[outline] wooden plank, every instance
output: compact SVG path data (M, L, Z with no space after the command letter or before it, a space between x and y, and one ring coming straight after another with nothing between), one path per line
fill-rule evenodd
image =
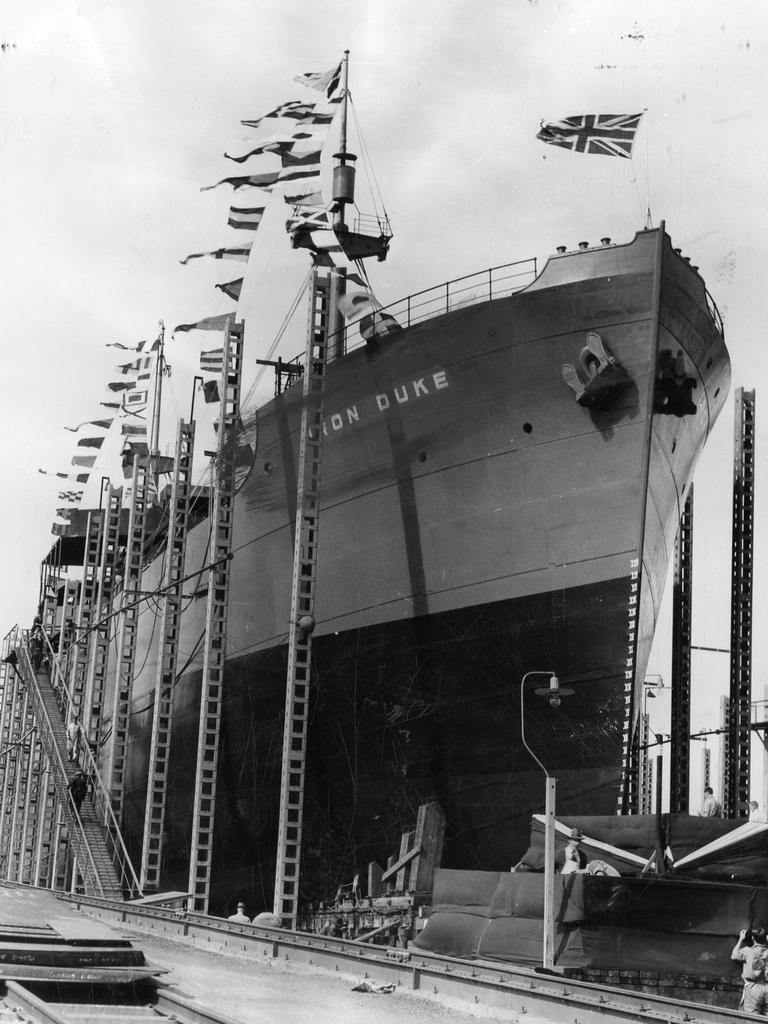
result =
M381 866L377 862L373 861L368 864L368 882L367 893L370 898L379 896L382 892L382 879L383 875Z
M432 892L435 869L440 866L445 832L445 816L439 803L432 802L419 808L415 841L420 845L422 852L418 862L412 870L410 890L418 892Z
M410 862L412 858L416 857L421 851L419 847L415 847L401 855L399 859L395 861L393 857L389 859L393 862L381 876L382 883L386 881L394 875L404 869L404 866ZM414 833L405 833L404 839L411 837Z

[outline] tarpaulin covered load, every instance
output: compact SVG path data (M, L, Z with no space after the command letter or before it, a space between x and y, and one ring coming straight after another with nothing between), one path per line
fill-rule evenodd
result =
M768 924L768 824L676 815L658 817L651 815L565 818L555 823L556 866L562 865L564 850L573 830L581 832L580 847L587 859L587 871L555 876L556 962L559 966L652 971L730 978L739 974L729 955L741 927ZM495 873L437 870L432 913L415 945L447 955L507 960L519 963L541 963L544 886L544 822L541 816L533 817L530 847L513 871ZM656 874L656 864L663 860L668 874Z
M598 877L581 873L555 877L556 963L562 967L586 967L637 971L641 970L729 978L738 978L738 965L732 963L729 955L741 927L768 922L768 889L744 885L703 882L652 877L634 878ZM415 943L417 947L446 955L534 964L541 963L544 874L529 872L468 872L439 869L436 874L432 913Z

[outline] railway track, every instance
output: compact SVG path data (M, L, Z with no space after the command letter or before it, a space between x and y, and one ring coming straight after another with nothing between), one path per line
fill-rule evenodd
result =
M209 951L240 957L264 958L344 973L360 981L395 985L405 991L419 991L439 1001L520 1022L533 1017L558 1024L604 1024L610 1022L658 1022L662 1024L736 1024L753 1018L736 1010L576 980L523 967L486 961L469 961L408 950L367 945L347 940L234 923L199 914L80 896L67 897L79 910L111 926L124 926L142 933L191 944Z
M155 992L148 1003L139 998L129 998L126 994L126 1002L62 1002L44 999L21 983L8 981L5 986L5 994L0 1003L0 1024L17 1024L22 1021L26 1024L108 1024L142 1024L170 1022L177 1024L239 1024L236 1019L204 1008L167 989Z

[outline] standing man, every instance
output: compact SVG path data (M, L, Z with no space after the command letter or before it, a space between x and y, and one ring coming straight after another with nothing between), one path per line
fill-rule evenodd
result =
M73 779L69 783L68 787L75 810L79 813L88 788L88 780L86 774L82 770L77 772Z
M235 914L229 916L227 920L238 923L251 923L246 911L245 905L242 901L237 904L237 910Z
M67 726L66 731L67 753L70 760L77 760L79 735L80 727L78 715L74 714Z
M748 930L742 929L731 955L731 959L742 963L742 978L744 982L744 990L740 1007L745 1013L768 1015L768 985L766 981L766 969L768 958L765 929L758 927L751 930L752 945L746 945Z
M713 788L706 786L704 792L704 802L699 816L710 817L722 817L722 809L721 805L714 795Z
M579 846L584 836L579 828L573 828L570 833L568 842L564 851L564 861L561 870L561 874L568 874L585 870L587 863L587 858L584 852Z

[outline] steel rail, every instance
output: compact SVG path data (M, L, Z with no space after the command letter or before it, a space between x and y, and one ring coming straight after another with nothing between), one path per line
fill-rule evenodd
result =
M74 895L63 897L85 913L109 924L125 926L227 955L274 959L343 973L380 983L393 983L403 990L419 991L441 1002L463 1005L469 1010L519 1015L532 1014L544 1020L574 1024L605 1024L606 1020L621 1022L651 1021L664 1024L732 1024L753 1019L749 1014L722 1007L569 978L507 963L466 960L427 953L420 950L370 947L348 940L235 923L198 914Z
M102 1016L97 1005L88 1014L88 1021L102 1019L105 1023L122 1018L121 1011L135 1010L129 1016L137 1021L154 1020L160 1024L164 1021L174 1021L178 1024L239 1024L239 1019L199 1005L168 988L156 992L150 1004L142 999L104 1006ZM65 1003L49 1003L39 997L19 982L10 981L6 983L7 994L0 1004L23 1014L26 1020L39 1024L72 1024L81 1018ZM147 1017L134 1015L137 1007L146 1007ZM98 977L93 981L98 985Z

